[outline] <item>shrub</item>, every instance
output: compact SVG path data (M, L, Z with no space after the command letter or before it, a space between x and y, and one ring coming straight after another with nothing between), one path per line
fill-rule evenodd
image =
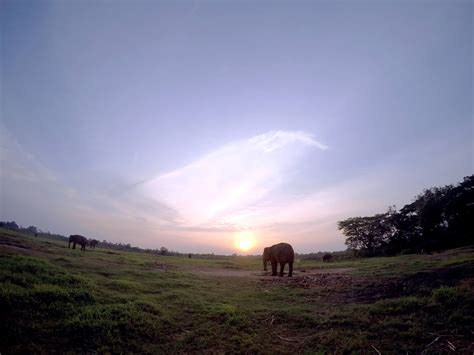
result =
M453 306L461 304L464 300L464 296L460 290L456 288L452 287L441 287L432 291L432 297L435 302L441 304L445 306Z

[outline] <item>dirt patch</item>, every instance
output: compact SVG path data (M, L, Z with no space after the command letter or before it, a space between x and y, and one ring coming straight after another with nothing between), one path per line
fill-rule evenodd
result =
M235 277L245 277L254 279L263 278L270 280L274 279L277 280L283 278L276 276L272 276L271 271L262 271L240 269L224 268L202 267L194 267L186 270L196 274L208 276ZM293 279L295 279L303 277L311 277L312 275L339 274L348 272L352 270L351 268L335 268L333 269L322 269L300 270L293 271ZM287 272L284 277L286 279L293 280L289 278Z
M107 254L114 255L120 255L120 254L115 252L109 251L105 250L107 251L103 251Z
M347 268L324 268L314 269L300 270L299 273L310 274L343 274L352 272L355 268L351 268L345 267Z
M256 279L264 277L269 280L280 280L283 278L272 276L270 271L262 271L228 268L197 267L194 268L187 270L197 274L209 276L232 277L244 277ZM321 269L299 270L295 270L293 273L293 278L288 278L286 272L284 278L285 279L292 280L304 277L310 277L313 275L340 274L349 272L353 270L352 268L336 268L332 269Z
M163 263L159 263L155 262L154 264L153 262L152 269L150 270L157 272L164 272L174 270L178 270L178 267L173 265Z
M304 288L307 289L317 287L337 287L347 283L348 282L352 282L353 278L349 275L345 274L331 273L314 273L316 274L301 275L290 278L286 277L282 278L281 277L277 277L261 279L261 283L266 284L286 284L292 287Z
M378 279L369 279L367 284L360 288L354 290L353 294L356 300L366 300L366 302L372 302L381 299L413 295L424 296L429 296L433 290L442 286L456 286L463 280L468 278L474 275L474 265L461 265L457 266L441 268L428 272L420 272L400 278Z
M266 276L266 272L256 272L252 270L247 270L227 268L223 268L201 267L196 267L186 271L190 271L196 274L208 276L227 277L240 277L255 278L259 277Z
M326 273L312 271L309 273L296 275L292 278L284 277L285 278L276 277L260 278L260 283L267 293L273 286L284 285L291 287L307 289L311 291L307 298L308 302L322 301L333 304L344 303L372 303L384 299L413 295L426 296L430 295L433 289L443 286L453 286L458 285L462 286L461 282L474 276L474 266L470 265L436 269L431 272L420 272L408 276L396 278L376 278L350 274L347 269L345 273L332 272Z
M17 244L17 245L10 243L0 242L0 250L2 250L6 252L7 253L12 253L19 254L17 253L29 255L33 254L33 250L30 248L23 245Z
M22 244L12 242L8 241L1 241L0 239L0 246L4 246L9 247L21 249L31 249L31 248L26 246Z

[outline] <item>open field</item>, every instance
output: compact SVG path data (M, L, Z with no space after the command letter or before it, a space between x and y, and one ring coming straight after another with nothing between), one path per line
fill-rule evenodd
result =
M225 257L213 259L184 258L98 249L85 251L68 249L66 243L31 237L0 229L0 353L69 351L78 352L196 352L297 353L301 352L422 353L456 352L472 353L474 349L474 247L457 249L434 255L409 255L396 257L361 259L322 264L316 261L296 261L293 279L273 277L263 271L259 257Z

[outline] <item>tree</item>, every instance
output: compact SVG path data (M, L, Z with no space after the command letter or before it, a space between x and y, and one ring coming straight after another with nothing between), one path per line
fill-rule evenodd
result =
M415 245L420 245L420 241L422 240L422 230L419 224L419 218L415 211L415 207L411 204L405 206L398 212L391 213L390 222L393 232L391 237L386 246L386 254L393 255L404 250L415 251L418 247Z
M426 189L416 197L412 203L405 205L398 213L393 206L384 214L379 214L369 217L354 217L338 222L338 227L346 235L346 244L350 249L361 250L370 255L392 255L406 250L414 252L438 250L474 244L474 174L464 178L462 182L454 186L450 185Z
M373 255L376 249L387 243L392 232L391 224L387 222L391 215L390 209L389 212L368 217L354 217L338 222L338 228L347 236L345 244L351 249L361 250L365 251L369 255Z
M38 231L36 227L34 226L28 226L30 227L26 228L26 232L30 234L34 234L33 235L37 234Z
M165 247L161 247L160 250L160 254L163 255L167 255L168 251L169 250Z
M0 227L1 227L12 230L18 230L19 228L18 224L14 221L10 221L12 222L0 222Z
M462 245L474 244L474 175L471 176L465 177L461 183L450 190L446 205L444 211L445 219L447 223L450 237L450 240L457 240Z

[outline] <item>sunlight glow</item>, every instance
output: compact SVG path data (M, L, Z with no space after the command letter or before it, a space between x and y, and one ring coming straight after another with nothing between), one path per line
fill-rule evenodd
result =
M255 241L253 233L248 231L238 232L235 242L235 247L242 251L248 251L254 247L255 245Z
M252 245L252 242L249 240L240 240L239 243L239 249L246 251L250 249Z

